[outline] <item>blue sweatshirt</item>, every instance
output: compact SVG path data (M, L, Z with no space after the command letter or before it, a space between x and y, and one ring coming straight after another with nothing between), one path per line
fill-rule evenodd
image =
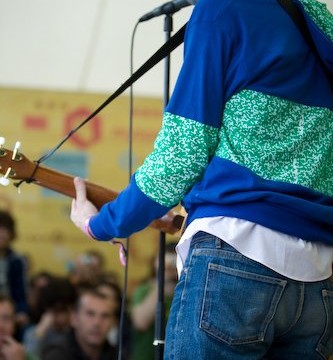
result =
M333 244L333 17L324 5L315 0L294 0L303 13L318 51L315 55L295 24L276 0L200 0L194 9L186 30L184 49L184 61L172 97L164 113L163 124L155 142L153 151L136 172L127 188L114 201L104 205L98 214L90 220L90 229L97 239L106 240L116 237L126 237L143 228L181 202L188 213L188 224L197 218L216 216L236 217L257 223L277 231L312 241Z

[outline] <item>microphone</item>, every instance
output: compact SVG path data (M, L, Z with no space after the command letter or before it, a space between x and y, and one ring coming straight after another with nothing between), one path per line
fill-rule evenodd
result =
M178 11L184 7L185 7L196 4L198 0L175 0L165 3L142 16L139 20L139 22L141 22L146 21L158 16L165 14L165 15L172 14Z

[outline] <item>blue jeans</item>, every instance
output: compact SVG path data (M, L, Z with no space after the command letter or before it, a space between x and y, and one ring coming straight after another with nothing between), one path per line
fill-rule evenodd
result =
M164 356L164 360L227 360L250 359L283 360L327 359L333 352L333 282L329 280L307 283L291 280L244 256L222 240L206 233L200 232L194 236L186 263L176 289L167 327L166 342Z

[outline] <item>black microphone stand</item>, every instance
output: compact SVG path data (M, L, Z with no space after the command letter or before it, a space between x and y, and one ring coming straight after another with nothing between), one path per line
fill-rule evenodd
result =
M166 235L164 232L160 232L159 241L159 257L157 275L158 297L155 316L155 331L154 344L155 347L154 360L163 360L165 337L165 327L166 323L165 318L164 286L165 280L165 253ZM170 54L164 60L164 89L163 110L169 101L170 73ZM166 34L166 42L170 39L173 28L173 21L172 14L166 14L164 21L164 31Z

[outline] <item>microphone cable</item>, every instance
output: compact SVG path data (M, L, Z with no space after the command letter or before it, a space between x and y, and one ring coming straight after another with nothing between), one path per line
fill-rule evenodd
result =
M129 262L129 258L130 236L125 241L126 257L126 261L124 269L124 275L122 295L122 300L120 316L119 329L118 356L118 360L122 360L123 358L124 343L123 343L126 312L127 299L128 281ZM133 83L129 88L129 138L128 169L128 180L130 183L133 172L133 115L134 111L133 100ZM133 74L134 41L136 32L139 24L139 20L135 26L132 32L130 48L130 76L134 75Z

